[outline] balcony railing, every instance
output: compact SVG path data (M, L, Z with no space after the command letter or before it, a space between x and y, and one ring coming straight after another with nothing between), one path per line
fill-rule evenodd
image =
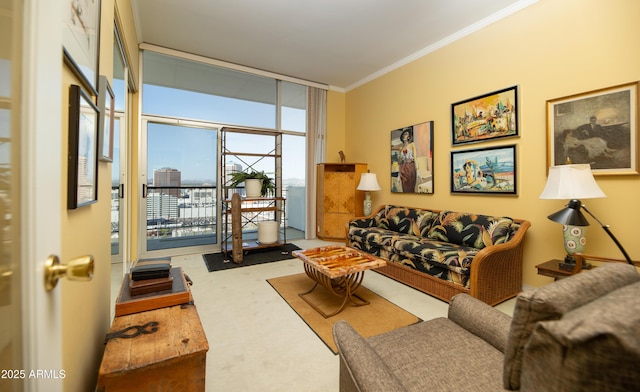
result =
M155 250L202 245L216 244L218 235L217 230L217 191L215 186L156 187L148 185L146 199L146 234L148 251ZM120 236L119 229L119 215L120 201L118 193L118 187L112 187L111 213L111 234L112 254L117 254ZM300 238L304 233L292 236ZM283 226L288 223L283 221Z

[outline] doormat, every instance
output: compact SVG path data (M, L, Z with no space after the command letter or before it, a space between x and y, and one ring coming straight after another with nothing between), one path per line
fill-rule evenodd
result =
M278 247L254 250L249 252L244 255L242 263L233 263L230 251L225 262L225 256L223 252L218 253L204 254L203 258L209 272L217 271L260 264L294 258L291 254L292 251L302 249L297 246L288 242L282 247L278 246Z
M304 273L270 279L266 280L327 346L336 355L338 351L332 336L333 325L340 320L346 320L361 336L366 337L374 336L422 321L421 319L373 292L362 286L357 289L355 293L363 299L370 301L369 305L359 306L347 305L340 313L328 318L323 317L297 294L309 291L314 283L306 274ZM339 307L342 301L323 287L317 287L313 292L305 296L324 311L328 312Z

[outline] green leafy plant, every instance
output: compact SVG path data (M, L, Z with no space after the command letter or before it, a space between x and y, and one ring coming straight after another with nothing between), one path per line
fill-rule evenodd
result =
M229 187L235 188L240 184L244 182L248 179L257 179L262 180L261 196L265 196L271 192L275 191L275 183L274 179L266 175L264 171L255 171L253 170L249 172L237 172L231 173L231 179L229 183Z

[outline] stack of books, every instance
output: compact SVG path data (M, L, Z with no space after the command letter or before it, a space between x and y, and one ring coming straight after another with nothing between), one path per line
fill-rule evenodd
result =
M140 295L160 292L172 289L173 283L173 278L170 273L171 269L171 264L170 260L150 260L148 261L140 261L131 269L129 285L129 289L131 297Z

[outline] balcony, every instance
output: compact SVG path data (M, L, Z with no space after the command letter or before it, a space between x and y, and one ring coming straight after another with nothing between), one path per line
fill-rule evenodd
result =
M148 186L147 190L146 207L146 250L151 251L184 247L208 245L214 245L218 243L218 203L216 197L217 191L215 186L163 187ZM282 194L286 197L288 192L293 199L287 201L287 220L283 219L282 225L287 227L287 239L304 238L304 187L290 187L284 189ZM111 211L111 240L112 256L119 253L119 213L120 201L117 187L112 187ZM253 234L257 237L256 229L249 225L247 231L242 233L250 238ZM290 221L295 227L289 226Z

